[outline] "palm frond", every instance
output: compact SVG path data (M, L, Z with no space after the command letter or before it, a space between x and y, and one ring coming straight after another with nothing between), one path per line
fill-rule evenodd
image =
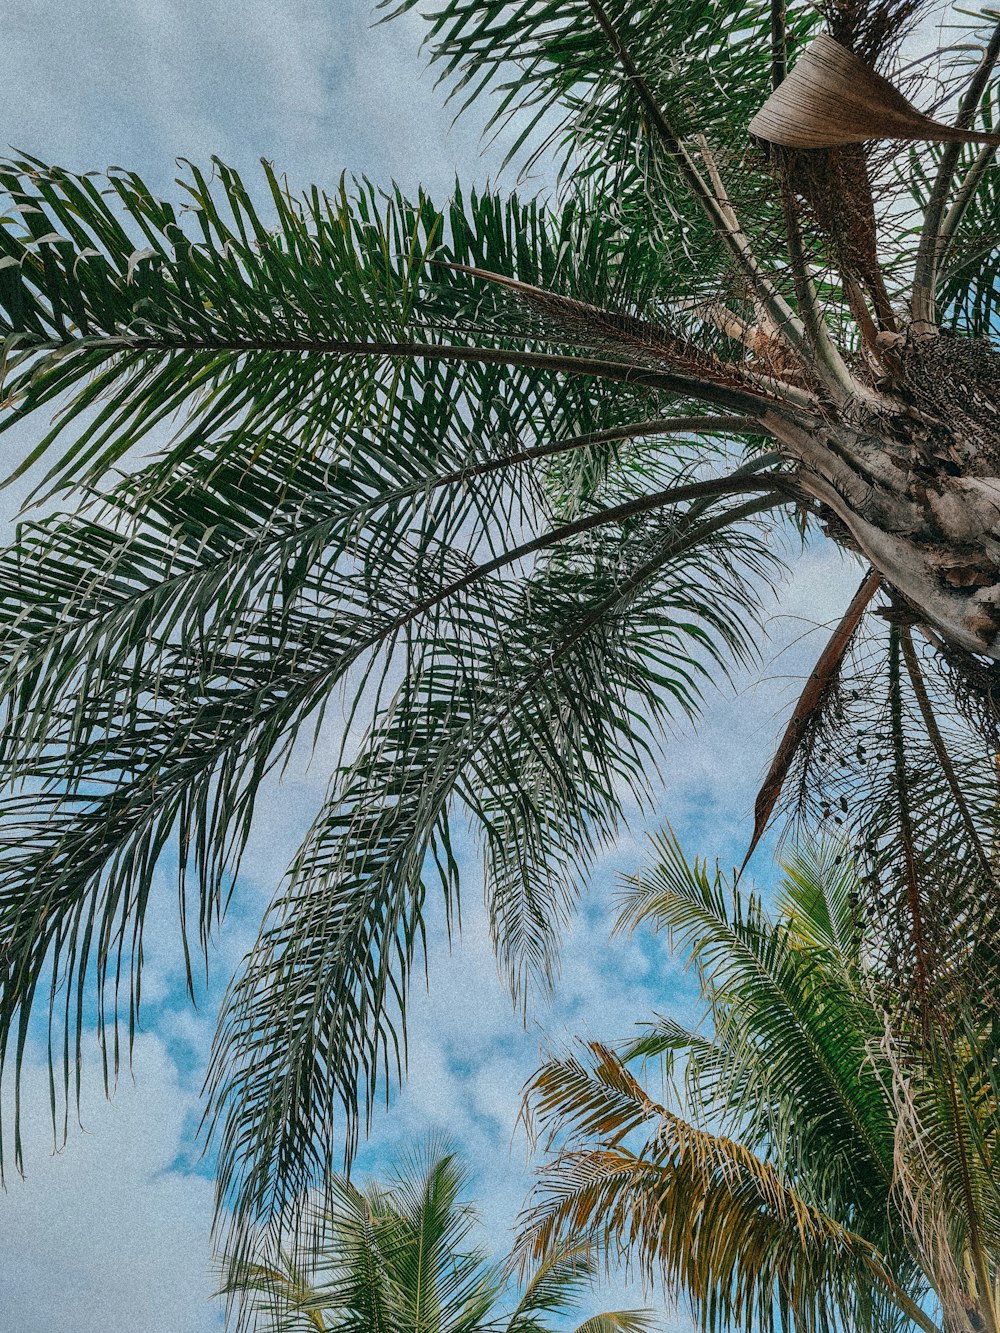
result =
M893 1304L886 1290L891 1281L885 1260L876 1247L797 1195L768 1163L734 1141L700 1130L655 1103L606 1049L591 1044L591 1079L581 1087L584 1065L578 1060L553 1061L537 1074L529 1088L541 1126L556 1130L564 1147L542 1172L521 1243L526 1253L541 1254L552 1244L578 1235L635 1260L647 1277L660 1276L671 1293L689 1299L701 1327L781 1328L792 1318L799 1329L833 1329L842 1318L870 1326L863 1292L870 1291L873 1306ZM649 1124L649 1139L637 1153L624 1146L623 1137Z
M210 1076L212 1121L220 1134L220 1181L242 1227L262 1210L279 1212L331 1166L335 1120L344 1115L348 1148L373 1106L376 1090L402 1061L407 979L421 941L424 896L435 879L453 908L458 881L450 847L451 813L457 800L482 828L498 947L515 984L551 975L558 922L577 891L591 851L616 829L624 791L644 793L655 721L671 708L696 708L702 664L745 647L738 616L722 614L717 592L704 599L688 562L712 561L714 587L725 586L728 563L759 555L755 541L709 510L699 523L658 522L632 531L627 546L609 537L607 563L588 545L586 563L556 557L520 586L501 583L475 588L418 645L419 655L353 763L339 775L228 1001ZM535 770L546 784L547 803L525 801L520 777Z
M322 1310L316 1306L320 1295L291 1255L282 1252L272 1264L249 1261L239 1264L232 1262L223 1262L223 1284L218 1293L239 1304L241 1318L248 1327L259 1328L261 1320L265 1320L269 1333L326 1333L327 1327ZM381 1333L377 1316L370 1326Z
M443 1145L432 1143L397 1162L386 1179L360 1188L339 1175L331 1181L325 1211L314 1197L303 1208L305 1228L298 1241L299 1260L282 1250L271 1262L260 1261L261 1237L249 1258L237 1261L230 1253L225 1263L226 1290L237 1299L239 1326L267 1329L267 1333L297 1333L301 1329L341 1330L345 1333L481 1333L501 1329L508 1333L551 1333L552 1321L574 1310L595 1273L594 1256L581 1244L554 1249L529 1276L511 1315L500 1313L501 1300L510 1293L510 1269L486 1262L481 1250L469 1244L480 1216L465 1198L469 1178L461 1161ZM648 1311L622 1311L596 1315L582 1326L595 1332L644 1333L653 1326Z
M422 196L410 203L398 191L384 198L367 183L329 197L314 191L298 199L266 164L268 207L263 218L238 174L216 161L214 182L194 166L180 183L190 201L184 210L155 198L136 174L110 174L104 184L20 158L0 169L0 188L11 201L0 243L0 309L7 426L59 399L59 416L16 471L29 469L72 426L73 435L44 479L51 483L98 476L182 412L184 420L167 460L174 464L204 440L273 434L294 439L303 452L372 412L392 438L392 415L437 389L436 377L459 367L448 403L482 411L476 376L484 366L519 368L532 381L567 374L699 394L701 381L714 379L710 357L688 364L667 332L644 349L610 338L607 323L545 326L514 295L475 278L480 267L598 308L607 299L630 303L616 318L643 313L660 260L614 222L574 201L555 214L540 205L459 195L443 213ZM760 407L771 396L737 368L708 395L722 406Z
M593 1315L575 1328L574 1333L648 1333L656 1327L656 1318L651 1312L643 1310L624 1310Z
M541 1319L547 1314L560 1312L575 1306L581 1292L588 1286L596 1271L595 1258L591 1247L584 1243L573 1243L558 1247L554 1247L539 1260L529 1275L504 1333L535 1333Z
M861 963L862 932L859 914L857 868L843 841L822 841L814 839L797 844L782 859L782 877L775 896L777 910L788 926L796 942L808 948L822 950L828 957L838 955L850 969Z
M510 157L532 142L536 155L554 146L567 166L589 175L630 213L655 196L683 226L672 248L679 272L692 273L695 253L705 248L705 226L699 239L697 200L687 195L679 141L706 134L716 148L745 142L745 127L770 90L769 6L729 0L723 5L657 0L637 8L615 0L603 6L587 0L530 4L499 0L480 5L468 0L442 0L431 13L427 45L439 73L464 111L486 93L495 99L487 124L493 128L510 119L515 127ZM821 18L805 10L789 19L791 39L805 41L817 28ZM390 17L414 8L417 0L383 1ZM665 137L655 129L658 116L669 127ZM685 56L696 49L700 57L694 63Z
M702 863L689 864L674 837L662 837L656 842L657 860L653 870L625 888L621 922L633 928L644 921L667 932L672 945L696 965L715 1031L710 1045L689 1049L686 1078L693 1104L709 1107L728 1129L754 1148L767 1149L798 1179L808 1180L811 1197L829 1208L848 1198L851 1221L866 1235L884 1237L893 1171L893 1133L888 1101L865 1056L878 1031L869 998L849 960L857 957L858 941L850 925L852 880L845 884L844 854L833 848L797 862L782 898L794 911L777 926L768 919L758 896L746 897ZM848 952L839 952L846 932Z

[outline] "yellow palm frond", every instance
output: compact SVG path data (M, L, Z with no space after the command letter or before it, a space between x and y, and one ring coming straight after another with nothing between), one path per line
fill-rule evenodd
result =
M878 1248L800 1195L772 1165L735 1140L700 1129L655 1102L607 1048L592 1043L593 1074L579 1057L550 1062L534 1079L529 1090L538 1127L551 1133L569 1128L574 1144L557 1153L542 1173L520 1242L524 1261L579 1236L637 1263L646 1280L659 1276L673 1296L687 1298L704 1330L735 1326L764 1331L794 1323L798 1331L870 1326L873 1304L896 1313L902 1310L929 1333L935 1326L896 1285L887 1261ZM646 1142L632 1149L624 1141L646 1124Z

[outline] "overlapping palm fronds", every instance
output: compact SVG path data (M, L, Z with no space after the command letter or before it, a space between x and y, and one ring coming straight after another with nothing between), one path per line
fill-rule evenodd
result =
M432 895L457 908L456 821L469 820L482 847L497 956L518 997L554 976L559 930L583 886L594 851L652 791L663 728L698 711L703 690L756 655L785 511L806 531L817 520L853 551L808 462L845 395L864 407L891 371L919 407L933 364L903 376L894 320L919 282L982 332L992 307L990 265L974 266L994 206L988 161L928 150L903 174L876 151L788 161L749 142L745 129L794 54L822 29L888 74L912 4L835 2L826 8L749 3L443 0L428 18L430 47L462 106L497 93L491 117L515 116L514 156L557 145L565 172L551 203L458 192L447 208L361 183L298 195L268 166L260 190L223 165L183 168L180 204L157 199L136 174L79 175L22 157L6 163L0 249L3 428L41 422L17 471L68 506L55 518L28 514L0 563L0 788L7 843L0 859L0 1050L16 1081L35 1012L51 1011L56 1120L67 1120L86 1026L96 1009L109 1084L119 1063L118 1016L131 1030L139 1009L143 927L158 865L176 863L189 975L233 889L259 797L296 749L336 733L328 792L227 998L209 1074L209 1118L221 1156L219 1203L244 1241L271 1215L291 1223L302 1195L351 1153L372 1106L404 1065L407 991ZM943 855L982 871L962 879L946 920L964 923L991 893L991 764L953 752L952 694L993 722L989 667L934 638L946 668L920 751L853 812L901 969ZM793 778L814 762L848 668L894 597L888 577L833 653L784 760ZM961 116L988 122L997 91L989 36L978 65L941 53L942 95L965 90ZM866 504L897 468L893 440L867 451ZM909 838L914 874L887 889L880 869ZM915 684L897 727L899 736L925 711ZM903 681L901 636L880 681ZM829 206L831 181L845 185L844 225ZM968 592L979 571L951 570Z
M307 1254L282 1252L224 1263L224 1291L240 1311L244 1324L274 1333L339 1329L346 1333L550 1333L553 1318L564 1318L578 1307L597 1270L592 1254L579 1244L556 1249L534 1268L520 1290L513 1290L504 1264L488 1263L482 1250L469 1246L480 1215L465 1199L469 1175L454 1154L433 1148L398 1166L386 1182L373 1182L362 1190L342 1176L333 1181L328 1207L309 1216ZM575 1333L651 1333L655 1323L649 1310L620 1310L593 1314L576 1327Z
M664 838L654 867L626 890L622 925L660 928L696 971L706 1006L706 1029L692 1031L664 1015L618 1054L596 1043L544 1065L528 1088L531 1116L556 1150L543 1170L521 1244L534 1256L573 1237L611 1248L689 1303L701 1327L920 1329L994 1328L1000 1257L996 1157L1000 1134L991 1011L969 1005L937 1012L929 1039L911 1024L907 1005L888 1007L883 980L865 944L857 873L844 847L813 845L791 858L776 895L777 915L701 863L688 864L674 838ZM627 1063L659 1057L676 1110L648 1095Z
M659 370L562 355L567 379L551 381L552 354L508 352L509 297L452 266L472 258L558 289L561 273L590 299L633 279L574 204L560 214L485 198L443 214L365 193L291 206L270 176L283 227L265 243L239 179L223 170L219 199L195 176L193 220L216 244L179 246L170 215L133 180L117 183L133 219L161 240L155 255L129 258L103 198L66 175L40 176L32 196L73 239L58 247L64 274L101 269L87 334L73 350L24 340L11 384L36 407L86 373L80 413L125 378L131 387L113 421L87 419L78 453L60 460L94 480L194 389L193 412L162 456L93 497L77 515L24 526L4 565L7 816L5 1028L19 1061L35 986L53 964L65 979L70 1031L79 1031L89 967L116 1015L118 977L131 976L130 1022L137 1011L142 922L159 854L176 838L184 915L190 891L203 945L238 867L258 790L300 735L315 734L337 686L345 682L372 719L356 759L343 753L327 799L233 991L213 1064L211 1114L219 1119L223 1190L248 1220L299 1197L314 1172L321 1124L351 1142L373 1103L380 1071L399 1063L406 991L428 886L438 881L450 903L457 885L448 822L463 808L482 828L498 950L518 987L550 975L555 939L592 848L614 830L626 792L644 793L658 725L694 710L712 671L752 651L753 588L774 567L748 520L785 499L787 480L773 455L752 458L728 477L705 475L713 438L753 423L676 409L658 386ZM339 350L346 339L412 348L417 287L425 355L384 376ZM138 308L162 331L168 302L177 310L158 344L122 352L113 328ZM280 307L289 324L256 359L246 330ZM112 236L101 256L88 255L76 230L83 200L93 198L92 230ZM193 383L174 354L208 338L214 348ZM495 359L470 342L467 326L494 329ZM463 356L436 358L442 322ZM66 1087L77 1053L71 1041L61 1056ZM319 1154L328 1167L340 1149L332 1137ZM31 283L30 243L18 281ZM440 263L422 263L435 235Z

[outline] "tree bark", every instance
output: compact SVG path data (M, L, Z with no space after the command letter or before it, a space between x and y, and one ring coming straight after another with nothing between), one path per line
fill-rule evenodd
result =
M843 401L808 419L777 413L764 419L782 449L797 465L799 486L814 500L832 538L862 554L918 615L963 649L1000 660L1000 358L983 343L940 337L902 350L895 382L881 389L879 400Z

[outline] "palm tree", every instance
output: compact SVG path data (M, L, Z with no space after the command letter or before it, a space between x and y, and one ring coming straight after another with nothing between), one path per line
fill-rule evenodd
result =
M561 177L549 200L460 192L443 208L362 183L298 195L267 165L262 200L225 164L184 170L181 206L158 198L131 171L79 175L22 157L6 163L0 258L5 424L36 431L21 467L65 513L27 516L0 562L0 783L6 847L0 865L0 1052L16 1083L33 1010L51 1011L53 1088L72 1100L84 1030L97 1016L109 1081L139 1008L143 923L158 864L176 865L189 980L233 889L261 787L346 698L345 740L324 799L225 1002L208 1079L208 1123L219 1151L219 1199L241 1232L288 1211L354 1147L374 1104L403 1066L408 982L423 939L428 894L458 913L455 820L468 819L482 848L496 952L517 996L552 980L559 933L594 857L634 801L652 799L662 728L698 711L704 689L759 653L761 609L789 539L823 530L867 570L797 706L758 801L755 841L784 790L791 803L847 825L865 865L867 901L889 905L886 961L920 987L958 936L986 949L993 935L998 580L994 514L998 363L989 342L1000 286L992 124L1000 26L989 12L918 68L968 129L954 132L914 113L874 67L911 81L897 54L918 0L560 0L438 0L429 24L431 51L463 106L495 93L490 124L512 117L514 156L553 151Z
M308 1257L279 1250L271 1259L241 1259L224 1265L224 1293L239 1303L243 1320L276 1333L550 1333L550 1320L573 1312L596 1272L592 1255L580 1244L558 1249L535 1268L519 1292L512 1292L505 1267L488 1263L480 1250L465 1248L479 1219L476 1210L462 1199L468 1177L454 1153L430 1151L398 1166L386 1184L371 1183L361 1191L344 1176L334 1178L328 1205L309 1220ZM654 1325L649 1311L628 1310L597 1313L576 1326L575 1333L650 1333Z
M533 1079L527 1096L538 1124L560 1148L544 1166L521 1247L536 1256L575 1237L636 1257L647 1277L659 1273L673 1294L688 1299L703 1329L920 1329L927 1333L994 1333L1000 1325L1000 1079L997 1072L995 1016L970 1009L936 1013L930 1040L908 1025L862 946L858 923L859 880L844 847L813 845L789 859L770 914L756 894L743 895L718 872L686 861L675 839L662 839L656 868L626 890L622 924L653 923L691 963L699 979L708 1031L659 1016L619 1054L597 1043L546 1064ZM627 1062L660 1057L672 1096L662 1104L644 1089Z

